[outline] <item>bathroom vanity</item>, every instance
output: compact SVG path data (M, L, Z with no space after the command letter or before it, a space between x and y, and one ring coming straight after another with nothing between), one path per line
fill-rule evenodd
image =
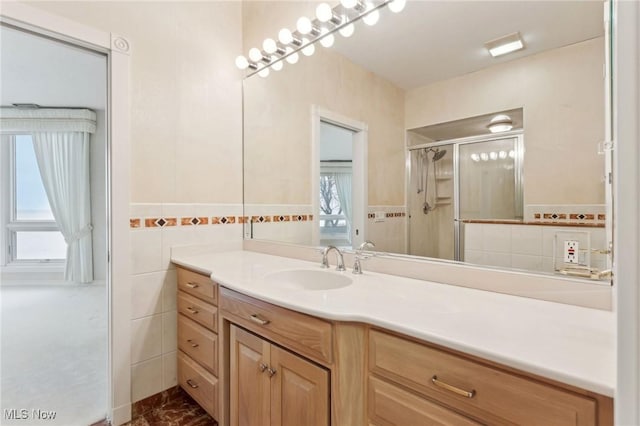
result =
M319 264L247 251L237 251L172 259L179 266L179 384L222 425L341 425L496 424L613 425L614 333L612 312L541 301L367 272L361 276L320 269Z

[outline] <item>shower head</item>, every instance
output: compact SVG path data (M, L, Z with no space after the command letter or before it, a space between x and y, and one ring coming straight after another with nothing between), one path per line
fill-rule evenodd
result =
M447 151L445 150L441 150L437 149L439 150L432 150L434 151L434 155L432 161L435 162L441 159L445 156Z

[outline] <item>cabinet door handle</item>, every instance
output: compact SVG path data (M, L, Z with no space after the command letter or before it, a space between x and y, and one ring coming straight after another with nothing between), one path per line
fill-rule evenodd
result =
M190 344L192 348L196 348L200 345L196 343L191 339L188 339L187 342L190 343Z
M469 398L473 398L477 392L475 390L467 391L456 387L446 383L439 380L435 374L431 380L433 384L439 387L452 392L459 395Z
M195 383L190 379L189 378L186 382L190 387L195 389L199 387L200 386Z
M263 372L269 367L266 364L262 363L260 363L259 366L260 371Z
M274 376L276 374L277 370L270 368L269 369L268 367L267 372L270 378Z
M186 310L190 313L196 315L194 314L198 314L199 311L195 309L192 307L187 307Z
M198 288L200 286L196 283L194 282L188 282L187 281L186 286L192 289Z
M251 320L261 325L266 325L270 323L270 321L262 318L257 314L252 314L250 317Z

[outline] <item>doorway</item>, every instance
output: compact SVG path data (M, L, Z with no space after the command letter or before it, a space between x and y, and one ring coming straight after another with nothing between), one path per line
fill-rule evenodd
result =
M40 424L85 425L99 421L109 416L109 322L108 247L107 124L108 62L106 54L50 38L3 23L1 27L2 140L0 148L2 183L0 289L1 319L1 398L2 424ZM68 218L82 216L77 223ZM57 126L47 127L55 121Z
M357 247L365 241L366 228L365 227L368 202L367 185L367 142L368 128L366 124L315 106L312 110L311 204L313 213L312 244L316 246L323 245L333 245L350 248Z

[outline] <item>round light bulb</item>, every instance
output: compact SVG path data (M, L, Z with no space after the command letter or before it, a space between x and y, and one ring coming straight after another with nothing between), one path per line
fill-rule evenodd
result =
M294 64L298 62L299 58L298 52L290 54L294 50L290 47L287 47L286 51L288 56L286 57L286 61L291 64Z
M275 71L280 71L283 67L283 61L277 61L278 58L276 56L272 56L271 59L272 60L271 64L271 68Z
M315 52L315 48L314 44L309 42L309 40L305 38L303 38L303 45L307 45L301 50L304 56L312 56Z
M404 9L406 5L406 0L392 0L388 5L389 8L392 12L397 13L401 12Z
M507 158L508 153L504 151L500 151L499 154L498 153L500 159L504 159Z
M365 16L364 15L363 20L367 25L371 26L375 25L378 21L380 16L379 11L376 9ZM368 2L366 8L367 12L375 8L373 4Z
M286 28L282 28L279 32L278 34L278 38L280 42L286 45L291 43L293 40L293 36L290 30Z
M312 28L312 23L309 18L305 17L301 17L297 22L297 30L302 34L307 34L311 32Z
M263 47L264 51L270 54L274 54L277 50L277 46L276 41L270 38L266 38L263 43Z
M264 66L265 65L260 65L259 68L258 75L261 77L266 78L269 74L269 68Z
M316 11L316 16L319 21L325 23L323 22L328 22L333 16L333 12L330 5L326 3L322 3L317 6Z
M514 150L510 150L508 154L509 158L514 159L515 157L515 152Z
M328 33L328 31L325 27L320 34L324 37L320 39L320 43L323 47L327 48L331 47L334 43L335 42L335 38L333 34L324 35Z
M476 162L480 161L480 157L477 153L473 153L472 155L471 153L471 159L475 162Z
M489 157L487 153L481 153L480 156L481 160L484 161L488 161Z
M339 32L342 36L346 38L351 36L353 35L355 31L355 27L353 23L351 23L347 25L339 30Z
M340 2L344 8L350 9L354 7L358 4L358 0L341 0Z
M241 55L236 58L235 63L238 68L242 70L246 69L249 65L248 60L243 56Z
M258 62L262 60L263 56L261 51L257 48L251 48L249 51L249 56L250 60L254 62Z
M490 152L489 154L489 158L492 160L497 160L498 156L498 153L494 152Z

